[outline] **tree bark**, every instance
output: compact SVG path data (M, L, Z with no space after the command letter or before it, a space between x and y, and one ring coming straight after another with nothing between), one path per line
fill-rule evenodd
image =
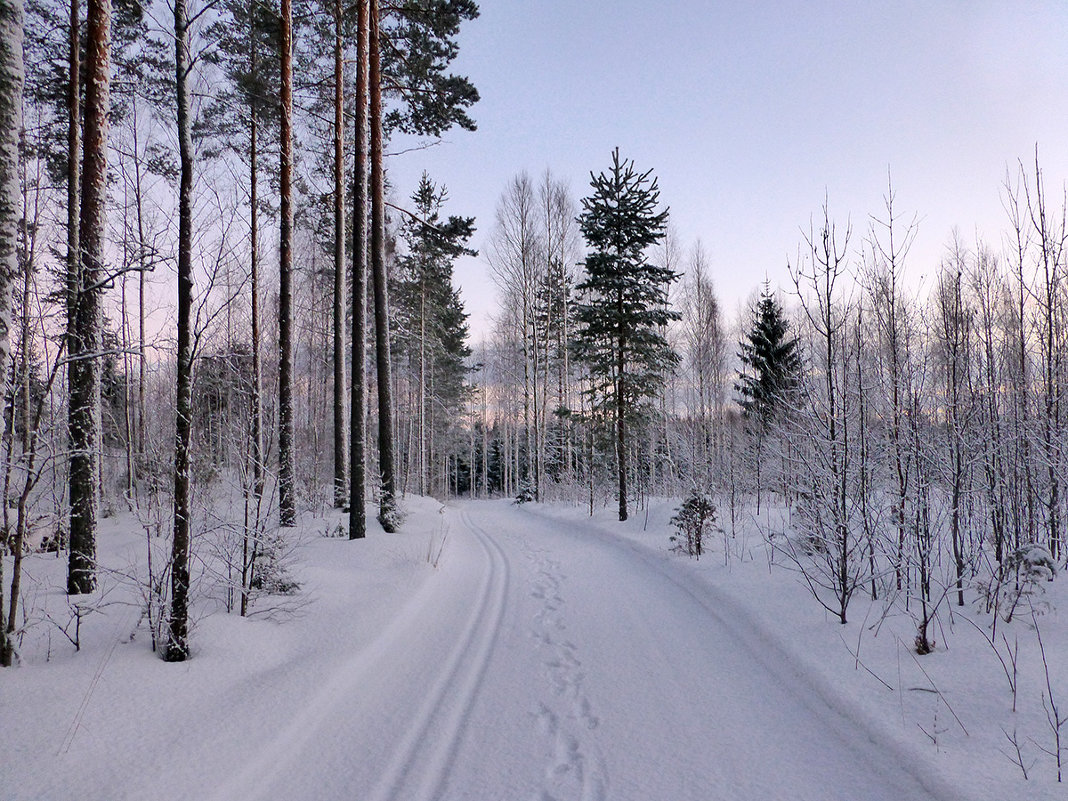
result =
M99 354L101 346L101 299L104 277L104 251L106 219L108 124L110 97L111 0L90 0L87 11L87 51L83 163L82 169L79 242L79 273L77 281L74 335L69 344L70 398L70 556L68 570L68 594L90 593L96 586L96 536L99 482L100 405Z
M250 412L252 432L251 455L253 474L253 496L256 501L257 517L259 513L259 503L264 491L264 474L262 396L262 374L260 332L260 279L259 275L258 182L258 106L254 98L250 104L249 168L250 180L250 262L252 379L253 383L250 401ZM250 49L250 74L255 78L258 69L257 34L253 5L250 9L249 23Z
M280 55L281 59L280 169L279 317L279 524L285 528L296 524L295 484L293 446L292 354L292 292L291 288L293 211L292 204L292 172L293 162L292 125L293 104L292 91L292 0L281 0L281 16Z
M345 506L348 493L348 446L346 426L345 367L345 307L346 285L344 177L343 123L344 78L343 67L342 26L343 15L341 0L334 1L335 42L334 65L335 89L334 152L334 225L335 229L333 323L333 380L334 474L334 504L337 509Z
M377 382L379 425L379 462L381 481L381 491L379 520L386 532L395 532L398 524L394 464L391 373L388 292L385 258L385 214L380 54L379 49L380 25L378 0L370 0L369 55L371 184L371 260L374 288Z
M357 13L356 103L353 221L353 274L352 297L352 392L350 414L350 502L349 539L363 538L366 534L366 513L365 496L366 474L366 371L365 363L366 343L367 248L368 152L368 42L369 13L367 0L358 0Z
M189 452L192 418L192 339L191 335L193 278L192 273L192 200L193 157L188 80L190 64L187 0L175 0L174 11L176 62L176 91L180 173L179 206L176 428L174 490L174 525L172 549L170 635L165 654L166 661L183 661L189 656L188 629L189 559L190 553L190 475Z
M0 365L7 365L10 354L10 330L12 321L11 296L18 269L17 251L19 216L19 138L22 125L21 103L24 80L23 47L23 0L0 0ZM4 618L3 575L2 556L0 556L0 665L9 666L12 661L12 648ZM7 369L0 374L0 398L6 395Z

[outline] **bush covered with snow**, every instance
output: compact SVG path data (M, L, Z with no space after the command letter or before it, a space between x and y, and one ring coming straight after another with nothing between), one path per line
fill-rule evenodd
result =
M704 538L712 529L715 523L716 506L710 496L700 491L694 491L676 509L676 513L670 520L676 531L670 538L674 544L674 549L691 557L701 558Z

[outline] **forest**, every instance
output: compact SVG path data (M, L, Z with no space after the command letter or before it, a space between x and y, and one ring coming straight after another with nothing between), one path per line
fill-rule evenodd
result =
M173 7L139 0L0 0L0 360L3 370L0 664L42 662L40 630L56 630L77 650L82 619L106 606L105 584L136 587L139 628L167 662L191 657L191 608L243 615L283 607L302 590L293 572L297 520L334 515L330 536L355 540L405 529L408 499L511 499L517 504L561 503L626 521L661 498L673 499L672 550L700 560L717 543L727 560L743 557L738 532L754 523L767 547L834 622L848 624L856 599L880 603L909 619L917 656L939 648L939 623L952 607L980 608L1003 668L997 622L1026 616L1040 633L1043 589L1068 565L1068 207L1062 182L1044 175L1039 147L1008 166L1001 187L1002 231L948 235L938 263L922 263L911 252L923 209L901 209L889 169L881 208L838 210L831 190L790 244L789 285L773 287L752 264L752 294L740 315L730 315L716 294L714 266L703 244L679 241L653 165L634 162L624 146L605 152L578 189L551 170L517 173L500 191L494 220L477 220L452 204L446 176L424 174L416 186L392 185L389 162L402 148L426 146L449 131L476 137L478 89L454 68L461 28L480 15L473 0L277 0L175 0ZM476 341L453 270L458 258L478 256L498 295L489 332ZM101 523L111 517L141 531L143 556L128 576L97 563ZM64 562L69 620L42 610L33 559ZM1064 723L1047 666L1049 717L1059 778Z

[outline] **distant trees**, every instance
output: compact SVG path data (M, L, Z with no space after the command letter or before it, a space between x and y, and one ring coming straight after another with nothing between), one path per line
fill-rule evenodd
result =
M681 316L668 305L668 288L680 275L648 261L648 250L663 238L668 211L659 209L659 188L651 170L639 174L631 161L620 159L618 148L613 151L610 170L591 176L591 194L583 199L579 225L590 252L584 261L585 277L576 288L582 299L576 310L578 326L574 341L575 354L589 369L593 383L588 393L594 410L607 416L613 428L619 520L627 520L628 424L640 415L642 402L655 397L678 358L663 335L662 328Z

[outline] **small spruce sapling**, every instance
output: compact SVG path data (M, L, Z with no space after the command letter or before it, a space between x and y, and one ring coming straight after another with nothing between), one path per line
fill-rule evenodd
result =
M710 496L703 492L693 491L677 509L671 521L677 532L669 537L675 545L673 549L695 558L699 559L703 552L703 542L705 535L714 527L716 508Z

